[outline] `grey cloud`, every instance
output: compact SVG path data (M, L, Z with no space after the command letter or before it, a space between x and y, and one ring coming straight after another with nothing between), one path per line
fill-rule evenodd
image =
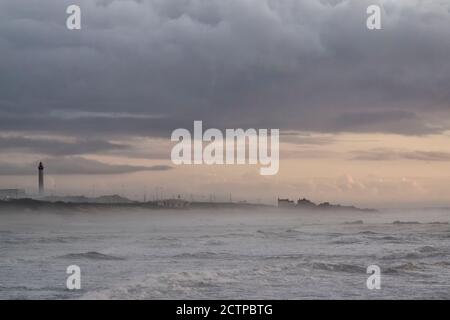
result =
M143 171L164 171L172 169L170 166L162 165L148 166L116 165L108 164L98 161L88 159L81 157L59 157L44 159L43 161L45 168L47 174L54 175L81 175L85 174L102 175L118 174L131 173ZM37 163L23 164L2 163L0 166L0 175L32 175L36 174Z
M72 142L66 142L61 140L57 140L49 138L25 137L11 136L0 137L0 149L3 152L20 152L49 155L79 155L121 150L123 151L129 149L129 147L125 145L96 139L79 139Z
M436 151L399 151L388 149L373 149L375 150L363 151L357 151L353 152L354 156L353 155L352 160L368 161L377 161L400 160L405 160L428 161L450 161L450 152Z
M336 142L336 138L328 136L313 136L309 134L294 132L289 131L285 132L282 131L280 135L281 135L280 139L282 143L287 143L299 145L323 145L332 144Z
M114 112L116 113L106 112L99 112L81 111L59 110L55 110L51 112L49 116L63 120L78 119L160 119L166 116L162 115L142 114L121 112L122 113Z
M430 161L450 161L450 153L448 152L436 152L418 151L414 151L416 152L411 152L403 154L403 158L413 160Z
M280 153L280 157L283 159L313 159L328 158L335 157L341 155L337 152L332 151L316 150L281 150Z
M392 132L404 134L424 134L449 129L444 117L431 117L434 112L449 113L450 94L448 88L450 81L450 4L438 1L422 2L418 0L401 1L345 0L340 1L284 0L221 0L77 1L82 9L82 30L74 32L65 29L65 9L72 1L42 0L38 3L13 0L5 0L0 3L0 130L60 133L79 135L140 135L167 136L172 129L190 126L195 119L203 120L214 127L262 127L321 132ZM374 3L384 4L383 31L372 32L365 28L365 8ZM61 117L61 109L77 116ZM143 115L165 115L162 120Z
M422 118L413 112L397 110L383 110L385 111L371 112L347 112L335 118L335 121L330 126L331 131L369 132L398 133L408 135L415 135L437 133L441 132L446 129L441 126L433 126L427 123L426 118Z

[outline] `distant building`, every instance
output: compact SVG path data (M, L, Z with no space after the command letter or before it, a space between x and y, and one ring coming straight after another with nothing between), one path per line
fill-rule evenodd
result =
M298 207L309 208L307 207L311 208L316 207L316 204L309 200L305 198L301 199L300 198L297 202L297 205Z
M278 198L278 207L294 207L295 205L294 201L287 199L282 199Z
M26 196L25 190L21 189L0 189L0 200L16 199L25 198Z
M116 195L106 195L98 197L91 198L84 196L47 196L43 198L45 201L52 202L76 203L80 203L84 204L88 203L103 204L129 204L135 202L127 198Z
M340 207L340 205L332 205L328 202L322 202L324 203L320 203L318 207L321 208L325 208L334 207L332 206L336 207Z
M38 168L38 182L39 192L39 196L43 196L45 195L44 184L44 167L42 163L43 162L40 162Z
M187 201L179 198L177 199L171 199L161 200L157 202L157 204L159 207L170 208L186 208L190 206L190 202Z
M278 198L278 207L282 207L287 208L287 207L291 208L295 207L296 208L302 209L303 208L313 208L317 207L317 205L311 201L305 198L301 199L298 199L297 202L294 202L294 201L287 198L286 199L282 199Z

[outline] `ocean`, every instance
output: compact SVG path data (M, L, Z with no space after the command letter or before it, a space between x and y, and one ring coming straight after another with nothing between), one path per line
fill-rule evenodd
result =
M0 299L450 299L450 209L382 210L378 212L316 212L265 210L192 210L105 211L37 212L0 212ZM66 268L75 264L81 268L81 290L66 289ZM366 285L369 265L378 265L381 272L381 289L369 290Z

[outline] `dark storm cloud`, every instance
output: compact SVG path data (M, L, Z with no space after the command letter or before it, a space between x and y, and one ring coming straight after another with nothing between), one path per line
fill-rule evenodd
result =
M284 130L331 132L393 132L405 134L425 134L448 129L447 117L432 117L437 111L448 116L450 101L450 14L448 1L400 0L396 1L332 0L220 0L76 1L82 7L82 31L68 31L65 27L65 8L74 1L31 1L2 0L0 6L0 130L38 132L103 137L131 135L169 136L171 130L180 127L190 127L194 119L202 120L210 127L278 127ZM383 3L383 31L368 31L365 26L366 7L374 3Z
M59 157L44 159L43 162L47 168L46 173L52 175L71 175L94 174L99 175L118 174L131 173L143 171L162 171L171 170L170 166L163 165L147 166L119 165L112 165L80 157ZM22 164L2 163L0 166L0 175L32 175L36 174L37 163L29 164Z

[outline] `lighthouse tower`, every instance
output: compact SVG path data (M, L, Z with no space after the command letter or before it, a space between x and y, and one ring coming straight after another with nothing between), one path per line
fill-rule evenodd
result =
M39 196L44 196L44 167L42 163L43 162L40 162L38 167L39 175Z

